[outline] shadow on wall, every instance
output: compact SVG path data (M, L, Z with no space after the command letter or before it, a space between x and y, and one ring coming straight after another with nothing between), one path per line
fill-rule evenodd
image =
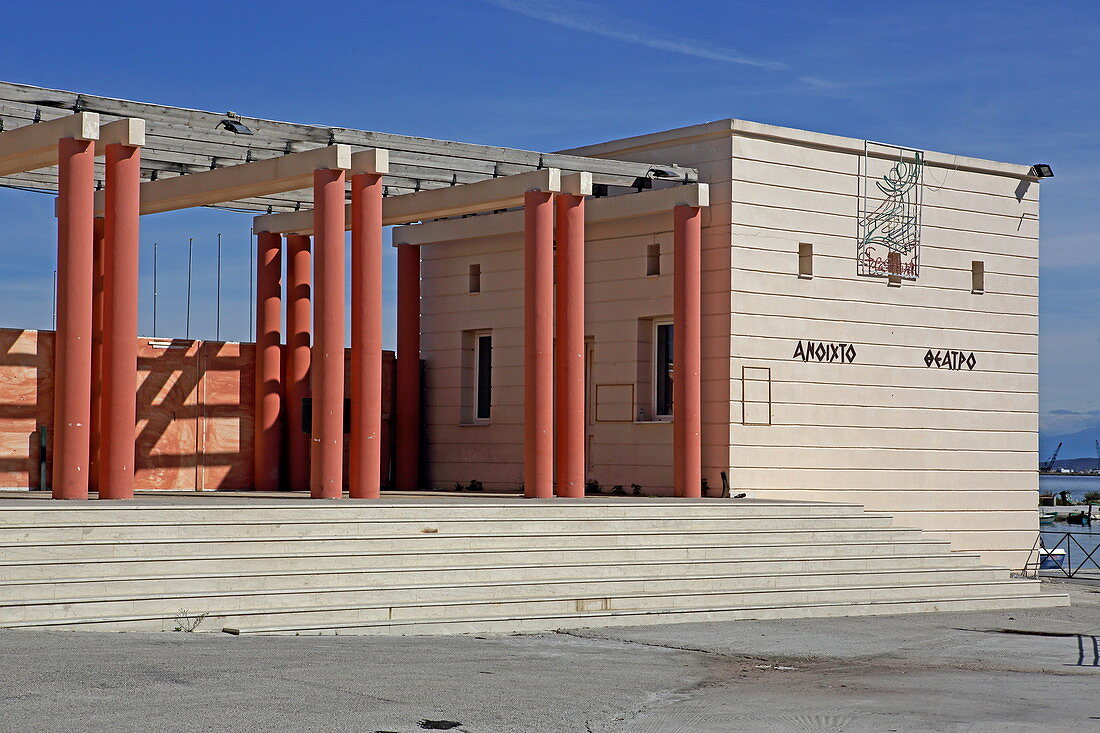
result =
M138 357L136 489L248 489L252 480L253 369L254 349L252 344L195 341L182 339L139 339Z
M252 487L254 376L254 344L246 343L141 338L138 345L136 489L143 490L246 490ZM0 487L39 487L39 425L48 429L47 463L52 466L53 376L53 332L0 328ZM382 484L390 483L395 362L393 352L383 352L383 453ZM284 439L309 442L301 427L283 424ZM346 374L350 374L350 353L346 353ZM347 478L347 453L345 449L345 486Z
M53 333L0 328L0 487L39 487L40 443L38 425L52 426L53 406L52 392L53 374ZM47 447L47 463L52 459L52 440Z
M251 482L252 442L252 345L182 340L138 339L136 489L247 489ZM47 463L52 466L54 332L10 329L0 329L0 486L39 488L39 425L48 429Z

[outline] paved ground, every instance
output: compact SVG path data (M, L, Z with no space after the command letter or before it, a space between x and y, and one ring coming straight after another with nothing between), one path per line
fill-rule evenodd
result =
M731 731L1100 731L1100 586L1058 586L1072 592L1073 607L1038 611L652 626L511 637L235 637L219 634L140 634L0 631L0 731L339 731L408 733L445 728L468 732L644 731L652 733Z

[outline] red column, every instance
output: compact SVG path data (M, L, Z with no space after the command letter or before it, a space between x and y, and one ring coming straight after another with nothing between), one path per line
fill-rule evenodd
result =
M529 498L550 498L553 494L553 313L554 304L553 283L553 194L537 191L525 192L524 269L524 424L525 463L524 478L525 496Z
M57 330L55 335L53 499L87 499L89 484L89 426L91 415L91 343L92 339L94 142L65 138L58 142L58 247Z
M585 280L584 196L561 194L556 199L557 275L555 371L556 495L563 497L583 497L585 488Z
M101 442L103 403L104 320L105 316L104 292L105 284L105 219L97 216L93 223L93 284L92 307L91 406L89 445L89 488L94 491L99 489L101 458Z
M310 486L309 459L310 439L303 431L303 399L310 397L311 297L311 254L309 236L290 235L286 237L287 261L286 353L285 386L287 423L287 488L293 491L307 491Z
M281 318L281 237L277 233L259 232L257 236L257 283L255 363L254 474L254 489L262 491L275 491L279 489L279 467L281 452L279 425L281 406L281 366L280 362Z
M395 451L395 488L405 491L419 489L420 447L420 254L417 246L404 245L397 248L398 259L396 400Z
M674 460L674 494L683 497L701 497L701 489L701 217L700 208L681 205L674 208L674 312L673 316L674 364L673 398Z
M382 282L381 269L382 247L382 176L374 174L360 174L352 177L351 298L351 430L349 448L349 493L352 498L378 498L380 494L381 470L382 338Z
M140 177L140 148L112 143L106 147L105 232L106 245L104 299L102 430L98 478L100 499L128 499L133 497L136 450L136 409L139 267Z
M311 367L312 382L311 495L315 498L340 498L342 493L343 427L345 331L345 174L342 170L322 169L314 172L314 207L315 257L314 343Z

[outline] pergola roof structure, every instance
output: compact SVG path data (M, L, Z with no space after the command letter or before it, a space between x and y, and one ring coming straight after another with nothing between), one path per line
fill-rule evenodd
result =
M439 140L386 133L276 121L80 94L0 81L0 129L9 130L83 111L98 113L104 124L122 118L140 118L146 122L141 168L143 181L159 180L341 144L348 145L353 152L380 148L389 152L389 171L385 177L385 196L391 196L482 181L547 168L559 169L563 174L591 172L595 184L630 187L639 179L657 179L690 183L698 181L697 171L688 167L611 160ZM217 207L264 213L288 212L312 208L312 192L308 189L242 198L222 203ZM57 192L57 168L45 168L0 177L0 185L49 192ZM103 181L102 163L97 163L97 181Z
M94 434L104 434L94 456L101 498L130 498L133 490L138 274L141 215L204 206L252 211L257 250L253 476L256 489L280 487L282 381L287 374L290 425L306 425L299 407L309 393L313 401L309 442L295 441L288 481L320 498L339 498L343 491L345 350L345 231L351 230L350 496L377 499L381 484L382 229L387 224L404 224L405 244L439 229L432 221L460 217L454 224L478 227L522 224L524 261L525 398L525 492L545 499L554 495L554 395L562 398L556 414L573 416L557 430L570 436L569 466L558 464L561 495L583 495L584 275L585 199L597 193L592 221L666 213L673 215L675 266L673 321L677 332L677 436L677 493L699 496L699 352L701 208L707 205L708 188L690 168L538 152L272 121L97 97L0 82L0 185L57 194L58 267L55 348L54 497L88 498ZM420 248L398 246L398 343L395 484L417 488L420 458ZM287 251L287 367L281 346L281 251ZM556 386L553 360L555 332L572 365ZM97 395L91 385L102 378L104 386Z

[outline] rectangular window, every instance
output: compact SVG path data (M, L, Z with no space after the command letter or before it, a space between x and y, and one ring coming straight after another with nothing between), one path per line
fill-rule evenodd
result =
M890 252L887 259L888 271L888 286L895 287L901 286L902 282L902 273L901 254L897 252Z
M654 335L655 357L653 361L655 369L654 380L655 390L654 413L656 417L671 417L673 413L673 389L674 367L673 324L668 322L656 322Z
M646 264L646 276L658 276L661 274L660 259L661 255L659 242L647 245Z
M984 261L972 261L972 294L983 294L985 291L985 274Z
M469 266L469 270L468 293L481 293L481 272L479 264L471 264Z
M480 333L475 335L475 382L474 419L479 420L486 420L490 419L491 399L492 337L490 333Z
M800 278L809 279L813 277L813 245L809 243L799 243L799 266L798 273Z

